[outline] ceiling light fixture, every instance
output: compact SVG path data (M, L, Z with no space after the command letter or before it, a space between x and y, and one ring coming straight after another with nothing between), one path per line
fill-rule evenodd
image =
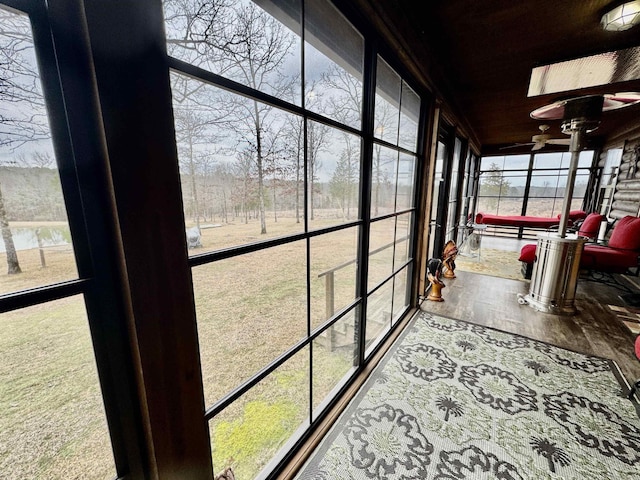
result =
M610 10L602 16L601 23L604 30L611 31L622 31L627 30L640 23L640 0L634 0L620 4Z

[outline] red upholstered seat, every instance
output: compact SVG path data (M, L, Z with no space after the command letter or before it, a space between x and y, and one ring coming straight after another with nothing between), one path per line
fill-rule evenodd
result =
M578 236L585 237L590 239L594 239L598 236L599 228L601 223L606 220L606 217L603 215L595 213L590 213L584 220L580 226L578 232Z
M500 226L522 227L535 228L551 228L559 225L560 214L556 217L515 216L507 216L495 215L479 212L475 218L475 223ZM570 211L568 223L570 226L577 220L585 219L587 215L583 210Z
M521 249L519 260L526 263L533 263L535 260L535 254L537 246L536 244L526 244Z
M587 217L587 213L585 211L581 210L573 210L569 212L569 220L574 222L578 220L584 219ZM561 219L561 214L557 214L557 219Z
M616 222L607 246L614 248L630 250L640 250L640 218L631 216L626 216Z
M580 263L581 268L608 272L613 273L624 273L629 267L636 266L638 261L638 252L631 250L616 249L608 246L598 245L586 245L583 251Z
M636 357L640 360L640 336L638 336L635 341L635 353Z
M628 216L617 221L607 245L586 244L581 257L580 267L584 269L613 273L626 273L629 268L638 267L640 251L640 218ZM521 248L519 260L524 263L530 265L535 261L536 244L527 244ZM599 223L596 217L592 217L594 225Z

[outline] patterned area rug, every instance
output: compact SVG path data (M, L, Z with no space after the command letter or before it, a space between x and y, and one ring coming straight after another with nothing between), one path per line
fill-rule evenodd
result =
M456 269L493 276L519 280L524 280L520 269L522 263L518 261L519 256L519 252L515 252L486 248L482 248L480 258L461 255L458 255L455 261L456 265Z
M609 360L568 351L545 343L484 327L423 313L418 314L345 411L297 476L299 480L366 479L431 479L435 480L490 479L512 480L523 479L640 479L640 422L633 404L627 400L617 379L618 367Z

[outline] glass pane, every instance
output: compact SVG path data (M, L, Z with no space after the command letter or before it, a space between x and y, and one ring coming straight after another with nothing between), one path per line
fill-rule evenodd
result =
M309 177L308 183L309 189L308 194L310 227L314 229L357 220L359 211L360 155L360 138L356 136L320 123L308 121L307 143L308 147L307 158L308 164L307 169Z
M407 262L409 258L409 244L412 213L407 213L397 217L395 238L394 267L394 271Z
M374 143L373 158L372 185L371 216L373 218L390 213L394 211L397 178L398 158L398 152Z
M78 276L61 187L38 70L29 19L26 15L0 8L0 21L4 27L0 33L0 124L0 230L2 238L0 242L0 270L7 274L0 274L0 294L8 293L74 279Z
M296 354L210 421L210 432L214 472L218 474L228 467L232 467L237 479L254 479L280 451L286 450L288 440L292 438L301 427L309 427L309 348L306 347Z
M393 289L393 279L391 279L375 292L368 296L366 321L365 358L369 356L373 348L381 338L390 328L391 324Z
M213 87L173 72L172 77L173 105L189 253L193 255L223 248L301 232L304 228L302 202L304 188L302 158L302 121L299 117L259 102Z
M593 159L594 153L593 151L583 151L579 153L578 162L579 167L587 168L591 167ZM562 155L561 168L569 168L572 154L569 152L563 152Z
M408 267L395 275L394 280L393 312L392 321L394 325L401 317L405 310L409 305L409 296L407 291L408 279L410 268Z
M206 405L210 406L307 335L306 304L306 253L304 240L192 268L192 272Z
M362 91L362 81L364 46L363 38L328 0L305 0L305 107L315 112L324 114L342 123L355 128L361 129Z
M513 155L505 156L504 167L505 170L528 170L529 165L530 161L530 155Z
M322 235L311 237L310 242L311 274L310 282L311 290L311 311L312 329L316 328L334 315L338 311L352 303L355 299L355 289L357 270L357 250L358 228L354 227Z
M503 169L506 157L502 156L493 156L489 157L485 157L481 158L481 164L480 169L482 173L489 170L499 171Z
M417 148L418 124L420 112L420 98L403 80L402 85L402 98L400 118L399 146L415 152Z
M509 191L511 183L508 177L504 176L502 171L498 170L491 170L481 174L479 181L479 194L483 196L494 196L496 197L509 195Z
M260 1L260 6L249 0L237 0L233 2L211 2L203 0L188 2L177 0L163 0L168 54L174 57L234 81L293 103L300 105L301 49L300 2Z
M435 252L434 253L437 230L438 228L436 224L437 223L439 204L440 190L441 186L444 182L443 173L444 162L447 152L447 147L443 142L439 141L437 145L436 154L436 159L432 189L432 197L430 217L430 226L428 250L433 255L439 256L439 253Z
M477 204L477 212L480 212L490 214L497 214L498 198L492 197L478 197Z
M504 216L513 215L520 215L522 211L523 197L515 197L513 198L507 197L505 198L501 198L498 205L497 212L498 215L506 215Z
M559 177L556 175L532 175L529 196L532 197L555 197L557 190Z
M344 382L348 374L352 373L355 369L354 365L357 355L357 345L355 331L355 310L352 310L314 340L313 345L313 406L314 414L318 414L322 411L323 403L334 397L335 392Z
M588 186L589 178L589 174L588 173L584 174L577 174L575 180L573 193L573 197L582 200L585 195ZM577 171L581 173L581 170Z
M593 161L595 152L593 151L583 151L579 153L578 167L589 168L592 166Z
M413 155L409 155L404 153L400 153L399 160L397 186L397 190L396 211L401 211L413 207L414 198L415 168L416 159Z
M394 248L395 226L396 218L392 217L387 219L370 223L370 241L368 279L368 291L372 290L392 273L394 254Z
M538 153L534 155L534 162L533 169L558 168L563 166L563 162L568 162L570 159L570 154L566 153L561 153L557 152L555 153ZM565 168L569 165L566 163Z
M378 55L377 65L374 130L375 137L393 144L397 145L398 141L399 121L399 110L401 90L401 80L399 75Z
M2 478L13 479L41 478L48 479L89 478L96 479L112 479L116 474L83 298L76 296L7 313L0 315L0 417Z

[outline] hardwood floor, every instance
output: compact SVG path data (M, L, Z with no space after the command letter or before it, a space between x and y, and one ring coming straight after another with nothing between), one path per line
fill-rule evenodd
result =
M580 280L576 294L577 315L571 316L560 316L538 312L526 305L520 305L517 301L517 293L528 294L529 282L487 276L470 272L456 271L457 278L445 280L446 286L442 291L443 302L422 301L421 309L425 311L464 320L522 335L579 352L609 358L617 363L629 383L640 377L640 363L634 354L634 336L607 305L626 305L618 296L621 290L595 282Z

